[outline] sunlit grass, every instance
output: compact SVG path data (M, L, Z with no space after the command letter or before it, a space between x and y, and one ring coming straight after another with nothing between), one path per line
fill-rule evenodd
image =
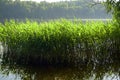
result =
M35 22L31 22L28 20L25 21L27 22L16 22L13 20L12 20L9 22L6 21L5 24L0 24L0 42L7 45L8 50L7 56L9 52L9 57L14 57L14 59L20 59L22 62L21 57L25 59L25 61L29 60L33 61L35 60L46 61L50 63L52 62L56 62L57 63L61 61L61 63L66 61L68 62L72 62L77 59L85 59L94 58L91 56L95 55L94 56L98 57L98 55L104 58L107 57L102 55L108 53L112 50L114 51L114 49L120 50L120 42L119 44L120 38L120 29L115 27L113 23L114 22L106 22L106 23L98 21L94 22L86 22L86 23L70 21L62 19L60 20L52 21L39 23Z

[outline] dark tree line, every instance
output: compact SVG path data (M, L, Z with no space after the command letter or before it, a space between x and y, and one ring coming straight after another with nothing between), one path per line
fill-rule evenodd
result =
M104 6L101 5L101 4L91 7L91 4L93 0L87 0L71 1L59 2L53 3L49 3L44 1L39 3L34 2L30 1L26 1L14 0L16 1L8 0L0 0L0 19L23 19L27 18L32 19L52 19L65 18L69 19L78 18L111 18L111 14L107 14Z

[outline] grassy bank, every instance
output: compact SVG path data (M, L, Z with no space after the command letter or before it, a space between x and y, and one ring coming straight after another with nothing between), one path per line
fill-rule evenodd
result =
M88 22L84 23L80 22L73 22L66 20L60 20L45 22L39 23L35 22L31 22L27 20L26 22L16 22L13 20L12 20L9 22L6 21L5 24L0 24L0 42L1 42L7 47L7 51L3 57L7 60L9 61L11 60L15 63L17 59L17 63L26 63L24 64L33 63L46 63L50 64L55 63L75 63L81 61L90 60L101 59L105 59L111 55L111 53L115 53L118 55L119 55L120 49L120 28L115 26L115 24L111 22L104 23L99 21L97 22Z

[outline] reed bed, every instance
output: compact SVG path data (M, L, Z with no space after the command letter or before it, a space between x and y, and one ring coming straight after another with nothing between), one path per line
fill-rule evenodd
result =
M51 64L53 63L58 64L62 63L66 64L71 63L77 63L83 61L87 61L87 62L91 61L102 60L110 57L113 53L118 55L119 57L120 51L120 28L115 26L118 25L111 21L105 23L101 21L94 21L82 23L81 21L77 22L61 19L59 20L46 22L38 23L34 21L33 22L28 20L24 22L17 22L13 20L7 21L3 24L0 24L0 41L6 49L7 51L4 52L3 59L4 59L9 62L27 64Z

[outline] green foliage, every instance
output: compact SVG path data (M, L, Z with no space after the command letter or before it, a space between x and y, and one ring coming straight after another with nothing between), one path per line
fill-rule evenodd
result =
M108 12L112 11L113 16L116 21L120 24L120 0L119 1L117 0L107 0L105 3L105 5L107 9Z
M9 22L6 21L4 25L2 24L0 24L0 42L4 43L2 44L7 44L9 50L7 51L11 54L25 56L39 57L41 60L41 57L46 60L46 59L51 62L52 60L57 59L54 61L59 61L59 59L63 61L67 60L68 62L69 60L71 61L77 58L92 58L92 55L97 57L98 55L102 57L102 58L106 58L107 57L102 55L105 55L107 52L109 56L109 54L111 51L111 50L115 51L116 49L119 50L120 50L120 41L119 37L120 35L120 31L119 27L118 29L115 28L113 23L111 22L106 23L100 22L87 22L85 23L65 20L64 19L53 21L47 22L43 22L39 24L36 22L31 22L28 20L25 21L27 22L16 22L13 20L12 20Z

